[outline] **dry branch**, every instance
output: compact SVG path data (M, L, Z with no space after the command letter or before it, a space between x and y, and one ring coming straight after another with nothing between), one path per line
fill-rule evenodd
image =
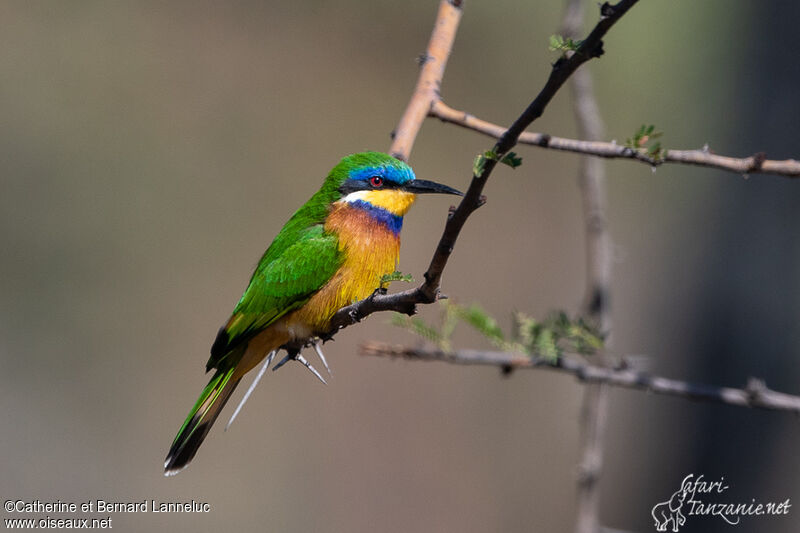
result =
M431 108L432 104L440 99L440 88L447 62L461 17L461 0L443 0L440 5L432 35L425 54L420 57L421 65L419 77L413 94L398 125L392 134L393 140L389 153L400 160L408 161L416 136Z
M480 173L473 175L464 197L458 206L450 211L444 230L424 277L426 282L416 288L389 295L377 291L371 297L339 310L331 321L331 332L327 335L328 339L342 328L357 322L373 312L391 310L413 315L417 304L434 302L438 299L441 277L462 227L471 213L483 204L482 190L500 158L511 150L524 130L541 115L553 97L579 66L603 53L602 40L606 33L638 0L622 0L614 5L605 2L601 7L601 19L577 50L566 55L554 63L546 84L533 101L501 137L491 150L500 157L487 160ZM442 0L420 75L426 78L425 82L419 82L408 108L418 109L424 101L429 107L439 98L438 89L449 49L442 49L441 43L447 42L451 44L460 18L452 13L453 9L460 10L460 2L453 0ZM401 121L402 127L398 127L395 133L392 151L406 158L425 115L408 111ZM412 124L405 123L408 116L415 117Z
M438 361L457 364L493 366L505 369L541 369L570 374L583 383L603 383L613 386L684 398L692 400L721 403L735 406L800 413L800 397L768 389L762 380L751 378L745 388L733 388L693 383L656 376L629 368L609 368L582 362L574 358L562 357L556 364L544 359L514 353L473 350L459 350L448 352L433 348L415 348L376 342L362 344L360 351L361 355L382 356L428 361Z
M652 157L644 150L638 150L612 142L580 140L558 137L543 133L525 132L520 135L518 143L543 148L594 156L610 159L623 159L637 161L655 167L668 163L692 165L729 171L744 175L751 174L766 174L794 178L800 177L800 161L792 159L784 160L768 160L763 152L742 158L738 158L716 154L710 151L708 147L692 150L666 149L659 158ZM499 140L505 131L503 127L476 117L469 113L451 108L440 99L432 105L429 116L475 131Z
M743 174L758 173L800 177L800 161L768 161L763 153L746 158L735 158L714 154L707 150L662 150L655 156L647 151L600 141L603 129L587 72L574 77L574 108L582 141L524 131L543 113L551 100L582 63L603 54L602 37L638 0L622 0L614 5L605 2L601 7L601 18L587 38L556 61L543 88L527 108L508 129L449 107L441 99L440 87L461 15L461 0L442 0L427 51L422 57L420 73L413 95L394 133L390 154L407 161L417 134L425 118L431 116L498 139L491 151L494 155L476 167L464 198L457 207L451 208L444 230L421 285L413 289L389 295L377 290L371 297L339 310L333 319L330 336L374 312L391 310L413 315L417 305L438 300L441 277L460 232L471 213L483 204L482 189L498 162L518 143L587 155L596 158L584 158L580 178L587 235L587 293L584 305L584 316L593 320L603 332L610 332L609 292L611 273L611 242L606 225L605 175L602 162L597 157L635 160L655 167L667 163L688 164L721 169ZM573 358L560 358L557 362L508 353L467 350L447 352L435 349L417 349L372 342L362 347L362 353L467 364L479 364L513 368L540 368L567 373L588 384L584 400L584 432L576 532L587 533L601 530L598 517L599 497L597 482L602 464L604 431L609 387L616 386L699 400L800 413L800 398L770 390L761 381L751 380L746 388L738 389L696 384L654 376L628 368L611 368L605 365L601 353L596 359L602 364L588 364ZM576 35L582 16L580 0L569 0L564 32L569 37Z

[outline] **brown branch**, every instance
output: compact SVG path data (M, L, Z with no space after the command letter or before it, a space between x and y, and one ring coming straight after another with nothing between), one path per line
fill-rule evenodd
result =
M800 397L768 389L761 380L751 378L745 388L732 388L693 383L656 376L629 368L611 368L585 363L574 358L562 357L556 364L544 359L514 353L471 350L459 350L448 352L433 348L414 348L378 342L370 342L362 345L359 352L363 355L392 357L426 361L437 361L455 364L492 366L507 369L543 369L572 375L583 383L604 383L612 386L701 401L727 404L734 406L800 413Z
M500 156L496 159L488 159L479 175L473 175L468 189L458 207L450 211L444 230L424 277L426 282L416 288L390 295L384 294L378 291L368 298L339 310L331 321L331 332L327 335L328 339L340 329L356 322L376 311L393 310L412 315L417 303L432 303L438 299L441 277L459 234L469 215L485 202L481 194L484 186L500 158L515 145L521 133L537 118L541 115L549 102L570 76L581 64L603 53L602 38L607 32L638 0L622 0L614 6L604 3L601 7L601 19L575 52L564 56L553 65L550 75L544 87L526 109L496 143L492 151ZM455 8L460 7L460 3L448 0L443 0L426 55L431 56L436 50L436 44L445 40L439 33L449 33L453 36L459 18L446 16L445 4ZM397 128L395 142L400 138L416 135L420 125L409 127ZM426 94L431 95L430 85L426 84ZM420 76L427 75L424 64ZM418 105L413 97L410 105ZM443 64L437 73L443 74ZM437 89L441 79L434 84ZM452 45L452 38L448 42Z
M601 56L604 52L602 39L608 31L638 0L622 0L613 6L606 1L601 7L601 19L587 37L581 43L577 50L567 53L554 63L549 77L544 87L534 100L522 114L500 138L496 146L496 153L503 155L514 146L525 129L536 119L541 116L549 102L574 71L581 65L590 59Z
M461 0L442 0L439 9L433 31L425 54L420 58L421 64L420 72L414 92L398 125L392 134L393 140L389 153L400 160L408 161L416 136L431 108L432 104L440 99L440 88L446 65L461 17Z
M606 142L572 139L553 136L543 133L525 132L520 135L518 143L543 148L594 156L610 159L625 159L639 162L655 167L668 163L692 165L729 171L741 174L764 174L795 178L800 177L800 161L792 159L782 160L768 160L763 152L748 157L738 158L715 154L706 147L693 150L681 150L671 149L665 150L660 158L650 157L645 150L638 150L612 142ZM466 112L451 108L441 100L436 100L428 115L500 140L505 131L503 127L478 118Z

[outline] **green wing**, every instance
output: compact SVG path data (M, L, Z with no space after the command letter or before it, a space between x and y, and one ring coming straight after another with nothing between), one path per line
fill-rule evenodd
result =
M271 249L265 253L255 271L248 286L226 326L221 329L211 350L211 355L206 369L219 368L226 356L243 342L248 340L285 314L300 307L331 278L341 265L343 260L336 236L324 232L322 225L314 225L301 233L295 243L284 247L276 254ZM229 361L234 364L239 361Z

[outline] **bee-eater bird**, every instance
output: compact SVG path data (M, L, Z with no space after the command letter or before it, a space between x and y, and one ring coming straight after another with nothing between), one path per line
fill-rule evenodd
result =
M389 155L377 152L366 152L346 156L332 169L319 190L290 218L261 258L246 289L225 326L221 328L212 346L206 370L215 372L181 427L166 457L165 472L169 476L180 471L192 460L212 425L242 377L267 357L266 367L279 349L284 348L290 353L279 365L289 360L298 360L323 379L298 352L296 347L304 345L329 332L331 319L337 310L369 296L382 285L382 277L396 271L403 218L419 193L441 193L462 195L459 191L438 183L416 179L413 171L407 164Z

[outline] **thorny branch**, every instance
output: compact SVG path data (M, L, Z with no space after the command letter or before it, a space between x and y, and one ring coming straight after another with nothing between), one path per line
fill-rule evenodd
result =
M533 101L501 137L491 150L500 157L487 160L479 175L473 175L468 189L459 205L450 211L442 236L424 276L426 281L417 288L389 295L377 291L371 297L339 310L331 321L331 331L326 338L332 337L339 329L352 324L377 311L392 310L413 315L417 303L432 303L438 299L441 276L460 232L469 215L483 204L482 190L498 161L514 147L523 131L541 115L553 97L580 65L603 54L602 39L608 31L638 0L622 0L614 5L605 2L601 7L601 19L576 51L567 54L554 64L547 82ZM461 2L456 0L442 0L420 75L420 81L408 107L414 110L424 106L429 110L439 97L438 92L449 48L442 48L442 43L452 43L460 18ZM404 158L408 157L414 139L425 116L416 111L407 111L395 133L392 151ZM412 114L415 118L406 120Z
M788 412L800 414L800 397L768 389L762 380L751 378L744 388L732 388L693 383L656 376L623 366L619 367L604 367L583 362L572 357L562 357L555 364L546 359L513 353L472 350L458 350L446 352L436 348L415 348L378 342L370 342L362 345L360 350L362 355L383 356L429 361L438 361L456 364L493 366L505 369L543 369L572 375L582 383L600 383L658 394L681 397L692 400L720 403L736 406Z
M574 105L581 141L525 131L544 111L549 102L582 63L603 54L602 37L638 0L622 0L613 6L607 2L601 6L601 19L575 51L568 52L555 63L546 84L529 106L508 129L449 107L442 101L440 87L461 15L461 0L442 0L427 51L421 58L421 70L414 93L394 134L390 154L408 160L416 136L426 117L434 117L498 139L492 150L498 157L488 159L473 176L464 198L458 206L450 209L446 225L425 276L425 282L417 288L389 295L377 290L371 297L340 310L333 319L329 339L339 330L377 311L392 310L412 315L420 303L432 303L438 299L441 276L463 225L472 212L484 203L482 190L498 161L518 143L587 155L582 164L580 178L587 235L587 293L584 304L584 316L594 321L602 332L610 332L609 292L611 273L611 242L606 225L606 201L604 168L600 158L617 158L638 161L654 167L667 163L689 164L726 170L746 175L756 173L800 177L800 162L794 160L772 161L762 153L745 158L736 158L713 154L706 146L701 150L663 150L654 155L643 150L601 141L602 126L587 71L573 77ZM769 390L762 381L751 379L746 388L738 389L690 383L654 376L628 368L607 367L602 356L597 357L601 364L588 364L576 359L562 357L556 363L543 359L498 352L425 350L371 343L362 347L362 353L444 361L462 364L487 364L508 368L542 368L569 373L588 385L584 399L584 434L576 527L576 533L590 533L600 530L597 482L602 464L604 427L607 414L608 386L616 386L699 400L800 413L800 397ZM563 31L569 37L576 37L582 18L580 0L569 0Z
M543 133L525 132L520 135L518 143L554 150L588 155L611 159L625 159L639 162L655 167L670 163L692 165L729 171L741 174L769 174L792 178L800 178L800 161L792 159L784 160L768 160L763 152L742 158L738 158L715 154L706 146L701 149L689 150L666 149L658 158L651 156L643 150L638 150L612 142L569 139ZM503 127L478 118L466 112L451 108L441 100L437 100L431 108L429 116L499 139L505 131Z

